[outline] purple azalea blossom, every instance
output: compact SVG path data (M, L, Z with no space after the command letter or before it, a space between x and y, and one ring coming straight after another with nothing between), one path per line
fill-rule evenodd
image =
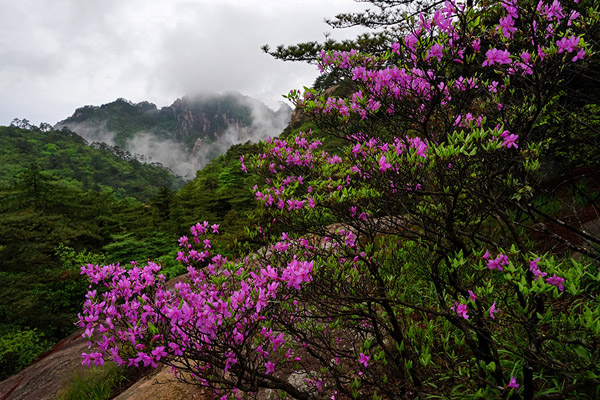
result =
M564 289L563 283L565 282L565 279L554 274L552 277L546 278L546 282L551 285L555 286L560 290L558 291L563 291Z
M368 366L368 362L370 358L370 357L361 352L358 360L359 362L360 363L364 365L364 367L366 367Z
M382 155L378 162L380 166L379 170L382 172L384 172L389 168L391 167L391 164L387 162L386 157Z
M493 315L499 311L497 310L496 309L496 302L494 302L490 308L489 313L490 317L493 319L495 319L495 315Z
M474 302L476 301L477 297L472 290L468 290L469 295L471 300Z
M455 302L455 305L451 307L451 310L456 312L457 314L465 319L469 319L469 315L467 313L467 305L465 304L460 304L457 302Z
M435 43L431 48L428 53L426 59L428 59L434 57L439 61L443 58L443 53L442 51L443 47L440 43Z
M275 368L275 364L269 361L265 362L266 374L270 374L274 373Z
M520 386L517 382L515 377L511 377L509 382L507 386L508 388L515 389L515 390Z
M499 50L495 48L487 51L486 54L486 60L481 64L485 67L486 66L491 66L495 64L511 64L510 56L510 52L507 50Z

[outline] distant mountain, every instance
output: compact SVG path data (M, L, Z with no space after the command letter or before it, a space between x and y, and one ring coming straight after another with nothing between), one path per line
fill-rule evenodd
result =
M190 178L210 160L223 153L232 145L252 141L256 141L280 134L290 121L292 109L283 103L276 112L259 101L235 92L231 93L188 96L176 100L172 105L158 109L153 103L143 102L135 104L123 99L99 106L85 106L77 109L72 116L58 123L55 128L67 127L91 142L102 142L119 147L132 153L142 154L152 161L158 161L179 175Z

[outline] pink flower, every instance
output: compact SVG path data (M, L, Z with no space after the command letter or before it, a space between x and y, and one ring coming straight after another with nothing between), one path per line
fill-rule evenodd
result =
M508 385L507 386L507 387L512 389L516 389L520 386L517 382L515 377L511 377Z
M472 290L468 290L469 295L471 300L474 302L476 301L477 297Z
M490 66L496 64L511 64L510 58L510 54L508 50L499 50L495 48L487 51L486 54L486 60L481 64L485 67L486 66Z
M171 350L175 356L179 356L183 355L183 351L182 353L180 346L176 343L172 342L171 341L168 345Z
M380 108L381 104L380 102L376 101L371 98L369 98L368 103L368 108L373 112L375 112Z
M426 57L426 59L428 59L434 57L438 59L439 62L443 57L443 53L442 51L443 47L441 44L435 43L431 48L428 53Z
M550 5L546 5L541 15L545 15L547 20L550 21L555 18L560 21L564 16L561 3L557 0L554 0L552 4Z
M418 41L418 37L411 33L412 34L407 35L404 39L406 47L407 47L413 51L415 51L415 46Z
M490 270L496 269L500 271L503 271L502 265L508 265L509 263L508 258L507 256L503 254L499 254L497 258L492 260L488 260L488 261L487 265ZM485 259L485 254L484 257Z
M573 56L572 62L575 62L580 59L583 59L586 54L585 49L581 48L583 49L580 49L574 57Z
M457 314L467 320L468 318L469 320L469 316L467 313L467 305L465 304L460 304L456 302L455 301L455 305L451 307L451 310L456 311Z
M92 336L93 336L94 328L93 327L85 329L85 331L82 335L82 337L86 339L91 340Z
M275 368L275 364L269 361L265 362L266 374L270 374L274 373Z
M500 19L499 25L500 25L502 29L502 33L505 37L505 38L509 39L511 38L513 33L517 31L517 29L514 25L514 21L513 16L509 15L505 17Z
M378 162L380 166L379 170L382 172L383 172L392 166L390 163L387 163L386 157L382 155Z
M541 46L538 45L538 55L542 61L546 56L546 54Z
M412 138L408 139L410 143L410 147L416 149L416 154L420 156L425 158L427 157L427 153L428 147L425 141L418 137L414 137L416 138Z
M513 0L511 1L503 1L501 2L503 7L512 18L517 19L518 17L517 10L518 12L517 1L518 0Z
M505 136L504 141L501 145L502 147L511 148L511 147L518 148L516 141L518 139L518 135L514 134L509 134Z
M581 14L575 10L572 10L569 16L569 19L567 25L570 26L572 25L572 22L580 16L581 16Z
M580 38L573 35L570 36L572 37L566 38L568 37L564 37L556 42L556 44L558 48L558 52L559 54L565 52L571 52L575 50L578 46L580 41Z
M286 342L284 338L284 334L282 333L281 333L277 336L269 339L271 344L273 345L273 351L276 351L280 346Z
M81 363L81 365L90 366L91 359L90 355L86 353L82 353L82 355L81 355L83 359Z
M494 302L490 308L489 313L490 317L493 319L495 319L495 315L493 315L499 311L497 310L496 309L496 302Z
M156 359L156 361L158 361L163 357L167 356L167 352L165 351L164 346L160 346L156 348L151 352L155 357Z
M361 352L359 358L359 363L361 363L366 367L368 366L368 362L370 358L370 357Z
M530 271L532 272L536 279L542 278L546 276L548 274L540 270L538 265L537 264L540 260L539 256L537 259L530 261L529 266Z
M563 291L564 289L563 283L565 282L565 279L554 274L552 277L546 278L546 282L551 285L555 286L560 290L558 291Z
M104 365L103 353L96 352L90 354L90 358L94 359L94 363L96 366L100 366Z
M246 173L248 172L246 167L244 163L244 156L242 155L241 157L240 155L241 170Z

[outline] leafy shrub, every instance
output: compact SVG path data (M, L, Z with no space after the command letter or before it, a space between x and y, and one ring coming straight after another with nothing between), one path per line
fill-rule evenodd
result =
M0 380L4 380L9 376L17 372L38 358L41 354L50 349L50 343L44 339L43 334L38 333L36 329L22 329L16 328L8 329L4 328L0 337Z
M265 141L261 152L242 162L242 167L266 178L254 191L256 199L285 231L274 235L264 225L251 232L268 239L271 244L236 263L213 251L211 239L220 229L206 222L191 226L191 236L180 237L178 258L189 270L189 279L166 291L159 266L153 263L127 270L116 265L85 267L90 282L107 287L107 294L89 291L79 323L95 343L93 352L83 354L84 364L100 365L110 358L118 364L156 366L159 361L177 369L180 379L213 389L222 398L254 397L261 387L282 398L463 399L488 398L597 398L600 385L600 319L599 237L588 233L577 218L571 224L547 213L540 169L544 147L553 131L545 129L543 116L556 110L557 96L567 75L584 74L592 53L584 34L599 21L596 12L576 3L563 6L559 1L480 3L472 6L450 2L426 15L408 20L406 34L380 55L357 52L322 52L319 65L323 71L342 71L357 87L350 97L337 97L315 90L293 91L288 98L320 129ZM337 152L324 151L322 135L344 140ZM563 247L546 250L544 239L556 240Z

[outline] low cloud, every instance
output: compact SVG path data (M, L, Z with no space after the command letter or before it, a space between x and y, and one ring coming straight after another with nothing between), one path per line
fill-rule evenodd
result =
M235 98L251 110L252 124L248 126L241 125L237 126L231 125L223 132L215 132L215 140L199 139L193 149L186 149L185 145L172 139L167 139L149 131L137 131L132 138L125 143L122 150L129 152L142 162L153 163L159 163L176 174L187 179L193 179L197 170L201 169L213 159L227 151L231 146L248 142L256 143L269 137L278 136L289 123L291 110L287 105L281 102L279 111L275 113L270 109L255 99L239 95ZM59 124L55 127L59 129L64 126L75 132L91 143L102 142L115 147L115 133L107 129L106 122L98 123L82 122L76 123Z
M66 127L85 139L88 143L92 143L96 142L101 143L105 143L110 146L114 146L115 142L114 138L116 133L107 130L107 124L105 121L100 123L94 124L87 122L63 124L58 124L53 128L58 129Z
M217 156L226 152L233 145L249 142L256 143L269 137L274 137L280 134L289 122L291 110L284 103L280 103L282 108L277 115L277 118L273 118L272 110L269 109L255 100L248 98L243 98L244 104L250 108L252 116L253 122L249 127L237 127L231 126L214 141L202 143L202 145L196 147L193 157L195 158L197 169L201 169L213 159Z
M274 59L261 51L261 45L293 44L304 41L323 40L325 31L338 39L355 36L356 30L333 30L322 21L340 12L364 9L368 4L346 0L273 0L254 2L243 0L171 0L90 1L74 0L1 0L0 5L0 124L9 124L13 118L26 118L34 123L59 121L82 104L102 104L120 96L136 102L147 100L160 106L167 105L170 99L198 90L215 91L236 90L258 98L272 107L291 89L298 89L313 82L318 73L316 67L300 63L287 63Z
M182 145L174 141L161 139L150 133L142 133L137 135L127 143L126 150L133 154L146 156L139 161L152 162L157 162L168 168L177 175L188 178L193 178L198 167L197 163L183 147Z

